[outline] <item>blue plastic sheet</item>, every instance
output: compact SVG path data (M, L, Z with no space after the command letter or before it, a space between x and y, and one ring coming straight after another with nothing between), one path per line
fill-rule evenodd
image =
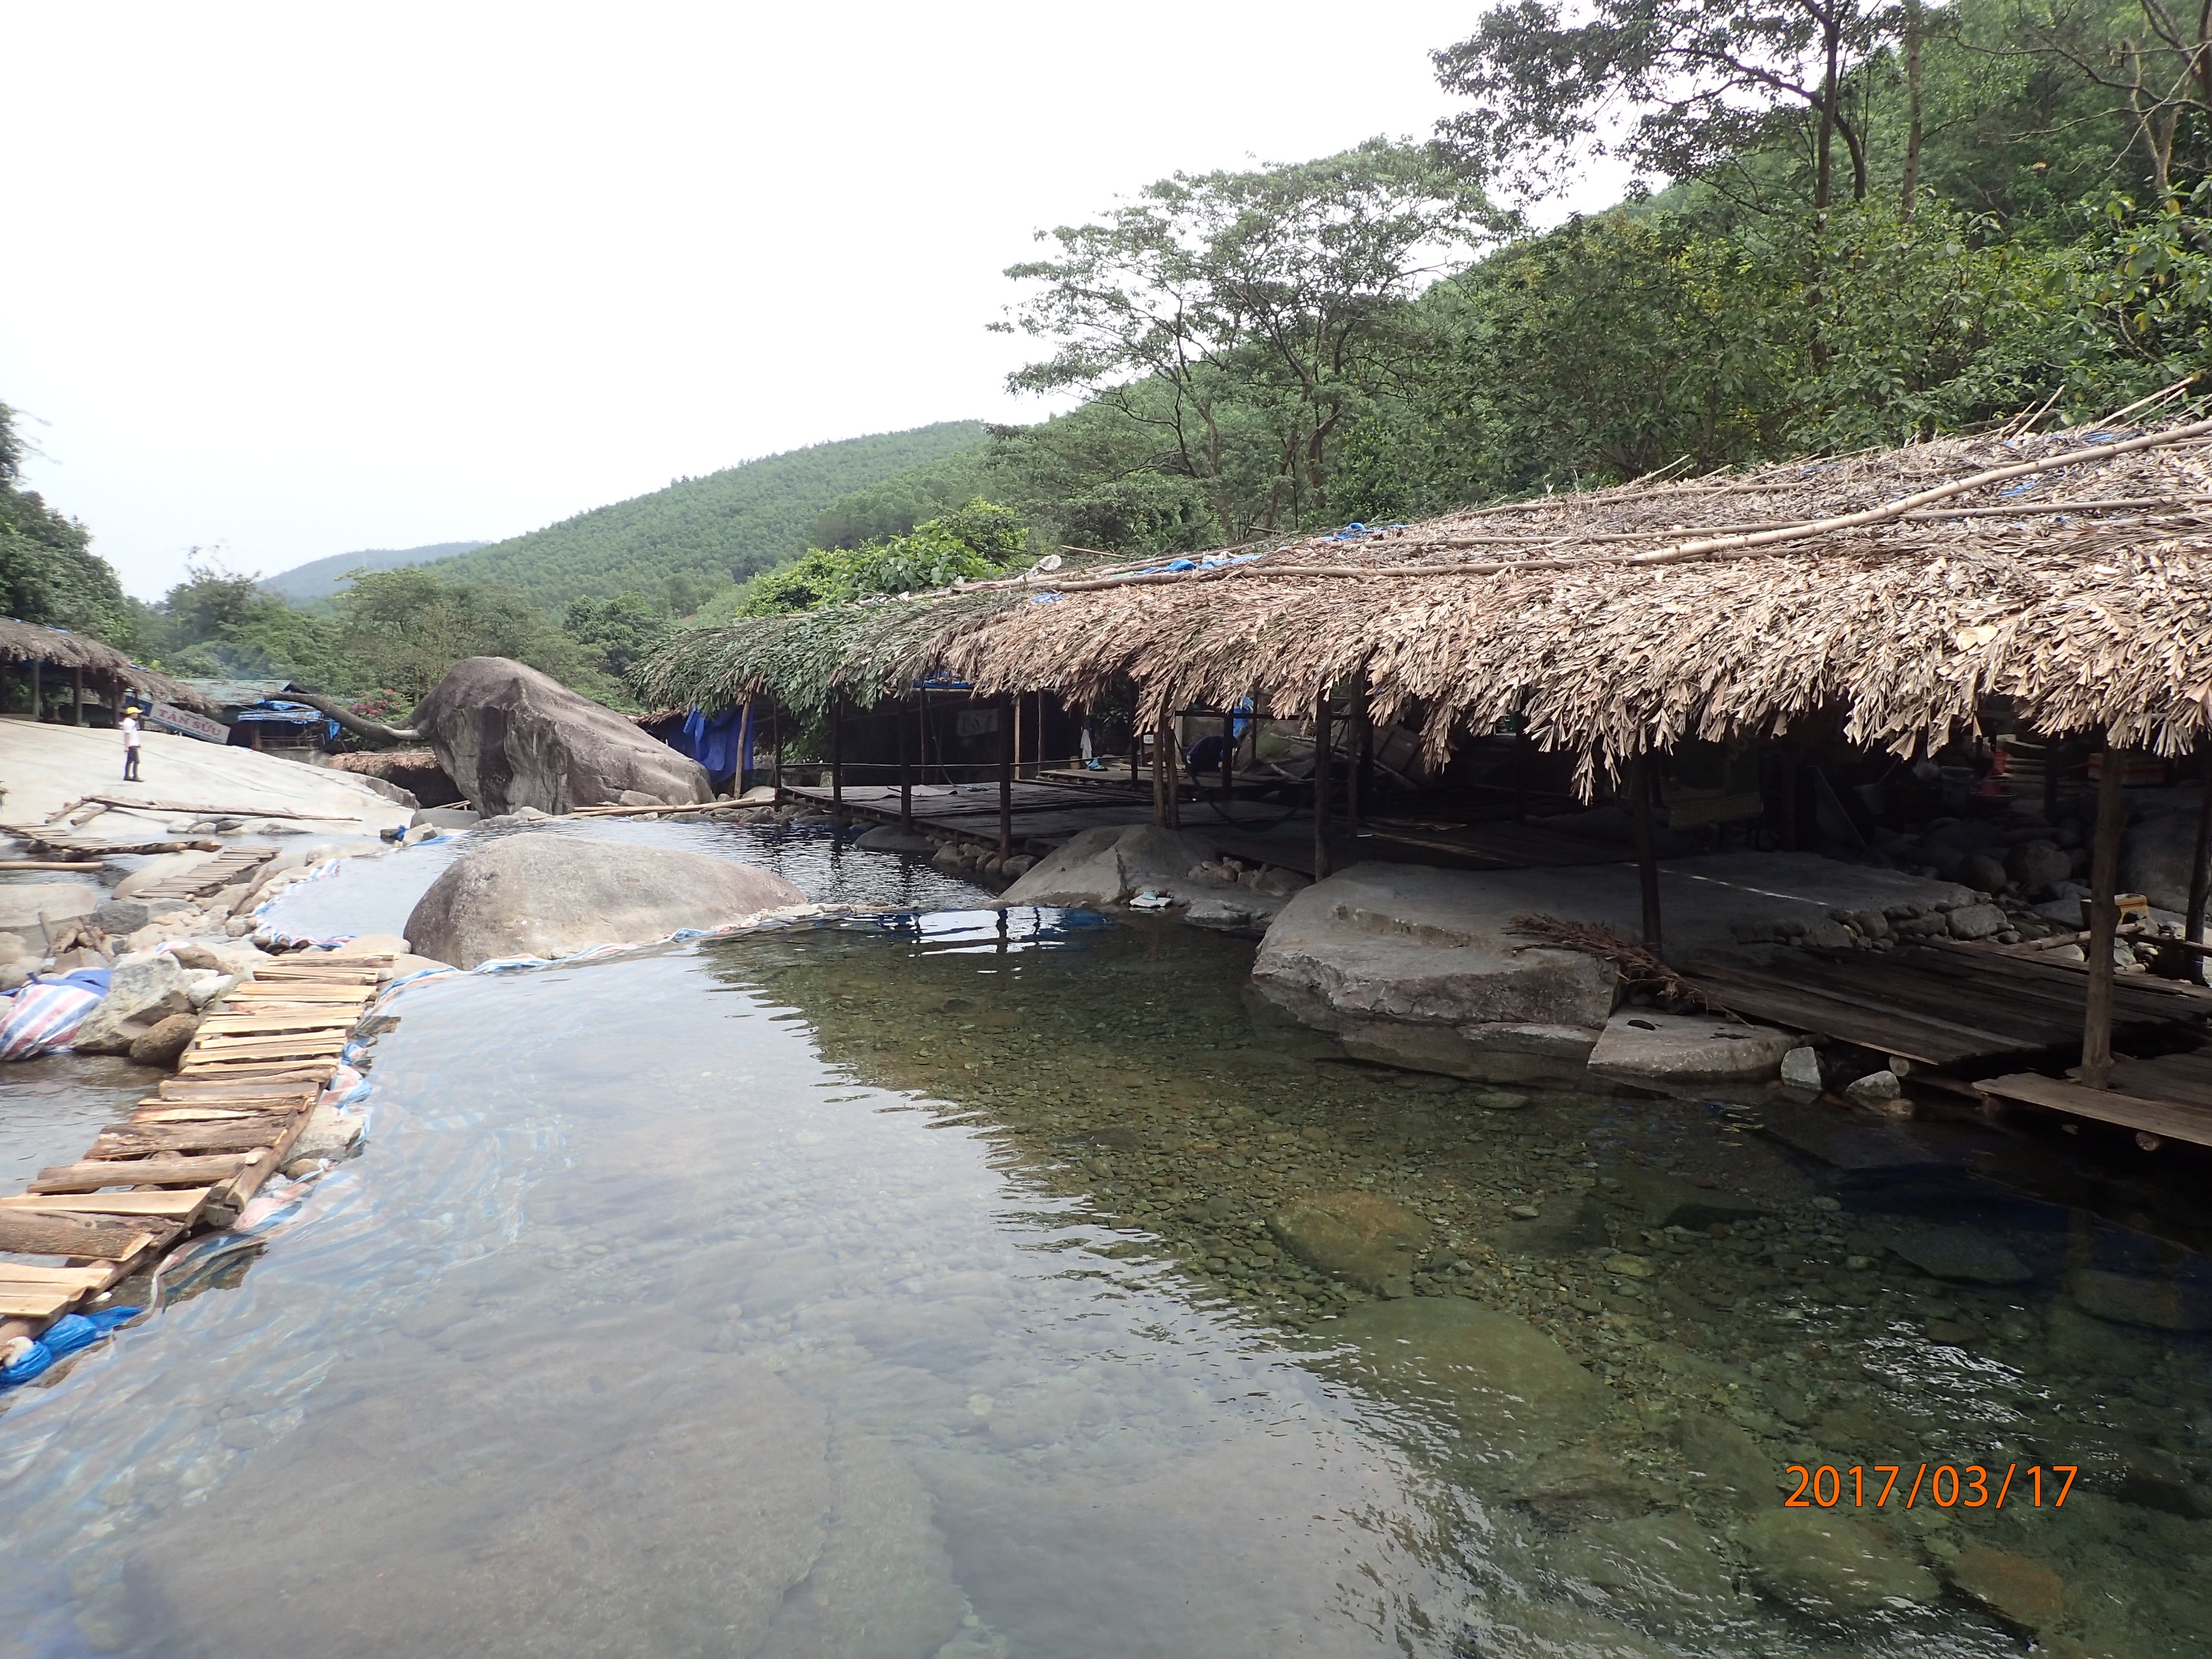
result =
M0 1370L0 1389L20 1385L42 1376L62 1358L91 1345L120 1325L137 1316L143 1310L135 1307L119 1307L86 1315L66 1315L55 1321L29 1350L13 1364Z

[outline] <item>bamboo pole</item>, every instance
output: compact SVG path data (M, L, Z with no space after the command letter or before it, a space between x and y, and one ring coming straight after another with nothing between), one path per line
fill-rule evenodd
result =
M2114 971L2113 950L2117 925L2116 894L2120 843L2125 820L2124 782L2125 751L2107 740L2102 754L2091 871L2092 909L2088 958L2088 980L2079 1079L2084 1086L2100 1089L2109 1087L2112 1060L2112 1018Z
M42 704L41 663L34 658L29 664L31 696L30 702L30 718L35 724L41 718Z
M842 739L844 720L844 698L841 693L833 698L831 710L831 758L833 824L841 827L846 823L842 799Z
M1359 835L1364 805L1362 796L1364 774L1371 741L1367 679L1364 671L1356 683L1352 713L1352 735L1346 775L1346 824L1348 833L1355 836Z
M912 769L910 758L910 738L906 721L902 718L895 720L898 736L898 748L900 795L900 829L902 835L914 834L912 788Z
M745 792L746 756L748 746L752 735L752 705L749 700L743 707L735 750L735 763L731 795L733 800L741 799Z
M1018 692L1008 699L1012 721L1012 763L1018 773L1023 763L1023 742L1024 721L1023 716L1023 697Z
M1314 718L1315 762L1314 781L1314 856L1316 880L1326 879L1332 872L1330 839L1331 754L1333 740L1328 688L1324 687L1316 694Z
M1222 801L1224 817L1230 817L1229 810L1233 804L1233 795L1237 740L1235 733L1235 716L1232 710L1224 713L1222 734L1223 751L1221 768Z
M2204 927L2209 888L2212 888L2212 872L2208 872L2208 859L2212 859L2212 750L2199 749L2203 773L2200 793L2200 810L2194 845L2194 854L2185 925L2185 938L2192 944L2204 944Z
M78 726L84 726L84 707L85 691L83 670L82 665L72 666L71 674L73 696L72 703L72 724Z
M773 764L773 783L777 805L781 805L784 801L782 726L785 712L779 702L773 708L773 724L775 740Z
M1000 726L1000 753L999 799L999 855L1002 862L1012 855L1012 793L1014 769L1018 750L1018 712L1020 700L1018 695L1008 700L1009 704Z
M1651 799L1654 768L1649 753L1638 755L1631 767L1630 785L1642 914L1643 943L1654 956L1663 957L1660 893L1655 848Z

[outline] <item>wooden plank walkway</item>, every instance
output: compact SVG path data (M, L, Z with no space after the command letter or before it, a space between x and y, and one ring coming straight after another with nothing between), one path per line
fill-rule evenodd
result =
M1985 1096L2027 1104L2199 1146L2212 1146L2212 1104L2191 1103L2162 1097L2172 1085L2160 1071L2166 1062L2151 1061L2115 1066L2112 1089L2092 1089L2070 1080L2030 1073L2014 1073L1978 1082L1973 1086ZM2195 1062L2185 1087L2201 1097L2212 1073L2200 1055L2181 1057Z
M1967 1067L1988 1062L2078 1052L2084 1019L2087 975L2083 966L2028 959L1966 945L1930 943L1881 953L1781 951L1765 966L1712 962L1684 965L1684 976L1735 1012L1789 1028L1849 1042L1932 1067ZM2146 975L2118 975L2114 985L2115 1038L2172 1030L2212 1014L2212 992Z
M195 898L216 892L222 887L240 882L276 854L274 845L244 843L231 846L211 860L140 890L136 896L139 899Z
M0 1199L0 1337L28 1334L150 1266L163 1254L198 1229L228 1225L289 1155L338 1064L344 1042L373 998L388 957L311 956L277 958L232 991L203 1023L173 1077L166 1078L125 1122L105 1128L77 1162L42 1170L23 1194Z

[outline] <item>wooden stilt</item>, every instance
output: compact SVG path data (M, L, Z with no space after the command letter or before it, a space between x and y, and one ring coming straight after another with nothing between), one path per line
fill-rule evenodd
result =
M895 722L897 727L900 789L900 830L902 835L914 834L910 738L906 720L901 717Z
M833 823L839 826L845 825L846 820L842 800L842 739L844 708L842 695L833 697L831 708L831 756L832 809Z
M1018 740L1019 696L1010 698L1001 723L999 803L999 855L1002 861L1012 855L1012 784Z
M41 718L42 702L41 664L33 659L29 665L31 696L30 701L30 717L34 723Z
M84 726L85 690L82 665L76 665L71 672L73 697L72 703L72 724L80 726Z
M1153 753L1151 772L1152 819L1156 826L1165 827L1167 822L1164 787L1164 769L1162 756L1166 745L1164 735L1166 729L1164 715L1161 724L1156 726L1152 735ZM1133 757L1138 746L1133 736ZM1133 757L1133 776L1135 769Z
M1649 755L1639 755L1632 763L1629 783L1638 871L1644 945L1655 955L1662 955L1662 927L1652 818L1653 764Z
M1359 832L1365 805L1362 798L1365 771L1371 745L1371 731L1369 715L1367 680L1364 672L1355 684L1352 712L1352 736L1346 779L1346 823L1348 832L1356 836Z
M1221 765L1222 802L1224 817L1228 816L1228 809L1233 803L1233 796L1237 741L1235 728L1235 716L1232 711L1224 714L1222 734L1223 751Z
M1330 842L1332 730L1328 690L1325 687L1316 695L1314 716L1315 763L1314 778L1314 856L1316 880L1324 879L1333 872Z
M2112 1065L2112 1018L2114 969L2113 952L2118 918L2115 899L2121 838L2124 829L2124 751L2107 742L2102 754L2091 871L2092 910L2088 952L2088 978L2079 1081L2086 1087L2102 1089L2109 1087Z
M773 710L774 734L775 738L773 782L778 805L784 803L782 732L785 712L778 704Z
M2212 859L2212 750L2199 749L2203 771L2200 795L2200 811L2196 837L2184 937L2191 943L2203 944L2209 887L2212 887L2212 880L2208 880L2208 859Z
M1163 726L1164 743L1164 767L1165 784L1166 823L1170 829L1180 829L1180 767L1182 763L1177 731L1174 716L1170 714Z
M1007 700L1012 725L1012 764L1018 775L1023 764L1023 741L1024 734L1024 698L1018 693Z
M749 702L743 706L736 745L735 762L731 793L732 799L741 799L745 792L746 756L749 743L753 734L752 704Z
M917 696L917 750L918 762L923 781L927 781L929 765L927 688L926 683L919 686Z

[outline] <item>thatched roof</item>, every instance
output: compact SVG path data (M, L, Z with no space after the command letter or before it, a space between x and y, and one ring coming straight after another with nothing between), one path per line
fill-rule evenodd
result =
M1141 567L1044 575L914 601L775 618L684 637L653 665L659 696L776 695L809 703L836 684L864 699L924 667L945 667L987 691L1047 690L1083 702L1122 675L1141 685L1146 712L1259 693L1280 710L1310 707L1317 687L1365 678L1379 722L1416 711L1432 753L1516 715L1539 744L1581 755L1585 784L1626 757L1681 740L1769 734L1818 709L1842 709L1852 740L1907 751L1972 727L1987 699L2010 697L2021 719L2051 735L2110 727L2118 741L2171 755L2198 741L2212 694L2212 421L2160 428L1985 434L1691 479L1651 482L1473 510L1416 526L1315 538L1195 571Z
M215 714L218 705L169 676L135 665L124 653L88 636L0 617L0 661L37 662L64 670L80 669L94 682L135 688L152 697L198 712Z

